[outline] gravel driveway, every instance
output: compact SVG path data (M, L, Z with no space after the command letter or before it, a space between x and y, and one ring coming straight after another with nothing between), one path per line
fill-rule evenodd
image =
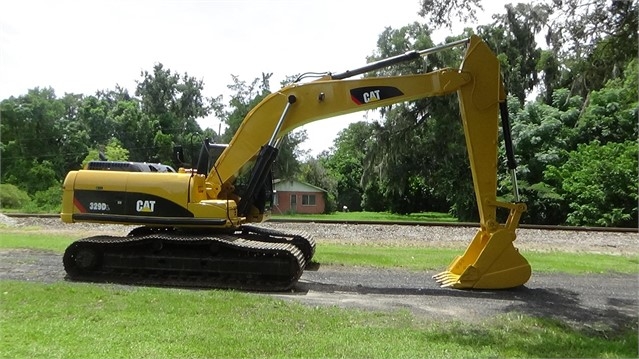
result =
M523 287L510 290L487 291L440 288L430 277L435 273L334 266L321 266L306 270L293 292L268 294L286 300L293 300L310 305L326 305L381 310L407 309L423 319L479 321L501 313L521 313L557 319L573 325L596 329L615 329L637 325L639 281L636 275L609 274L579 275L533 273L531 280ZM320 246L324 243L372 243L382 245L441 247L465 247L475 232L475 228L421 227L366 225L266 223L267 227L291 230L305 230L314 236ZM523 250L548 251L554 250L638 255L637 233L551 231L519 229L516 246ZM11 249L0 251L0 279L48 282L64 281L61 254L39 250ZM39 219L27 218L10 220L10 226L0 230L0 234L22 227L30 227L42 233L67 233L78 238L95 234L126 234L131 227L121 226L82 224L67 225L54 218Z

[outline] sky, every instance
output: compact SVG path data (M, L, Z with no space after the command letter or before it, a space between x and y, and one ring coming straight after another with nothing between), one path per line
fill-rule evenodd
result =
M363 66L376 48L376 40L386 27L398 28L423 19L417 15L421 0L269 0L73 0L8 0L0 2L0 100L25 94L35 87L52 87L59 98L66 93L93 95L96 91L113 89L118 85L133 93L142 71L151 71L156 62L176 73L188 75L204 81L203 95L207 97L222 95L227 103L230 92L227 87L232 81L232 74L249 83L263 73L273 73L270 90L275 91L286 76L306 72L339 72ZM352 123L364 119L365 112L328 119L305 125L309 139L300 146L314 156L331 147L338 133ZM486 0L478 24L487 23L493 13L500 12L507 0ZM217 131L221 122L212 115L198 121L202 128L210 127ZM435 41L441 41L450 30L441 29L434 34ZM464 25L456 23L451 33L458 34ZM369 120L376 116L369 112Z

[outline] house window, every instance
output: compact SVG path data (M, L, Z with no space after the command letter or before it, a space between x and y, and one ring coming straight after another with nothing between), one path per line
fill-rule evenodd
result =
M290 205L291 203L291 208L296 207L297 199L296 200L296 196L297 195L293 194L291 196Z
M274 193L273 196L273 206L278 206L279 204L279 195L276 193Z
M316 197L313 193L312 195L302 195L302 205L311 206L315 206L316 204Z

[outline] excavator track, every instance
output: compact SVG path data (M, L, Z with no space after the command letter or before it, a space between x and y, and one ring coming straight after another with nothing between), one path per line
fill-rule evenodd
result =
M309 263L314 255L316 244L312 236L303 231L289 232L284 233L280 231L265 228L249 225L243 225L241 228L243 234L251 234L260 235L260 240L265 242L282 243L290 243L298 247L307 263Z
M301 233L287 233L251 226L229 234L207 234L170 231L134 230L127 237L105 236L88 237L74 242L66 249L63 260L68 279L76 281L105 282L140 285L232 289L255 291L282 291L291 289L296 283L314 252L315 244L312 238Z

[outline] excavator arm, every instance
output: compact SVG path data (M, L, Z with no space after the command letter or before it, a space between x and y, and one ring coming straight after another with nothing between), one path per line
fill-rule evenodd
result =
M355 70L332 76L328 75L312 82L287 86L267 97L248 114L225 151L220 156L206 182L211 183L209 197L224 198L232 188L235 175L243 165L256 157L265 146L275 146L278 139L296 128L308 123L331 117L417 99L457 93L480 219L480 229L463 255L455 259L446 271L434 276L442 285L458 288L507 288L525 284L531 275L530 265L513 246L520 217L526 209L525 204L500 202L496 198L499 118L501 107L509 166L516 186L514 174L514 160L505 104L506 96L501 77L499 62L486 43L476 36L422 52L412 52ZM462 44L467 44L466 54L460 69L447 68L423 74L405 76L353 79L346 78L407 59L411 59ZM497 208L506 208L510 213L505 225L497 222Z

